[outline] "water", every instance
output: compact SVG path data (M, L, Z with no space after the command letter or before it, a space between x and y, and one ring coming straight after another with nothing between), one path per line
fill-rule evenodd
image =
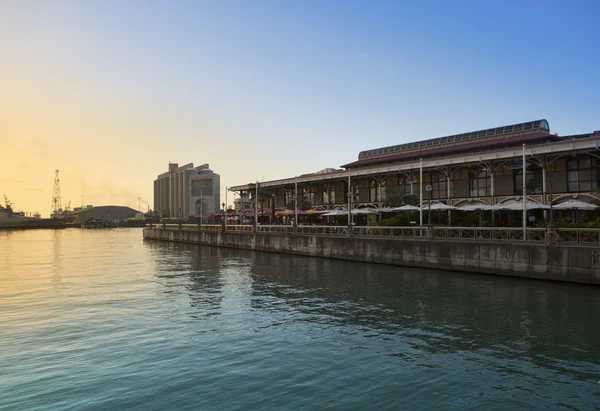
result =
M600 289L593 287L492 277L186 245L143 241L140 228L103 231L70 229L0 232L0 410L86 409L238 409L324 409L600 409Z

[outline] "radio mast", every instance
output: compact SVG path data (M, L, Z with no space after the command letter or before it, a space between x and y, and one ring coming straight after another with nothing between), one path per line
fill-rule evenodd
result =
M62 210L61 201L60 188L59 171L57 168L55 171L54 189L53 191L52 206L52 210L51 217L58 218L62 216Z

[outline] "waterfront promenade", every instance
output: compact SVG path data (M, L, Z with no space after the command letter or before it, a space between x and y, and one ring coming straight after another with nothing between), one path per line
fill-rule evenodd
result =
M441 227L432 229L433 239L427 239L427 227L354 227L350 236L347 227L312 226L294 228L290 226L204 225L181 224L148 226L144 231L144 239L208 245L214 246L291 254L403 266L432 268L456 271L600 285L600 229L559 229L553 245L547 243L548 235L546 229L478 228Z

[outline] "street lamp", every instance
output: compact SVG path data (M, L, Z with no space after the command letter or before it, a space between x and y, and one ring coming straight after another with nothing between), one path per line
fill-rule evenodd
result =
M223 211L222 228L223 233L224 232L226 228L227 214L225 208L225 204L223 201L222 205Z
M351 235L352 231L352 203L353 197L354 195L352 191L347 192L348 200L348 235Z
M432 192L433 188L431 184L426 185L426 190L428 193L428 197L429 201L428 202L428 220L427 235L428 239L433 239L433 233L431 219L431 204Z

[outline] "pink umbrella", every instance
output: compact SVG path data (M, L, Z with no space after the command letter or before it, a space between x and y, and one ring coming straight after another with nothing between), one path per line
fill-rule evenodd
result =
M273 214L270 211L266 210L258 210L258 214L257 212L258 217L269 217ZM243 213L244 218L245 217L254 217L254 211L247 211Z
M300 215L309 215L309 213L303 210L298 209L296 212L294 210L290 210L287 214L289 216L294 216L295 214Z

